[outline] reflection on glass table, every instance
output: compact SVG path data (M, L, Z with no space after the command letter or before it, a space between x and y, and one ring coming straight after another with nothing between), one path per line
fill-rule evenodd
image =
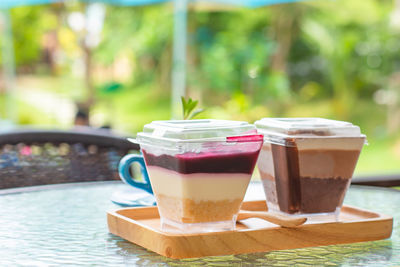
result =
M400 264L400 208L400 191L389 189L360 186L351 186L345 200L346 204L394 216L393 232L391 239L369 242L258 253L179 260L175 260L160 256L141 247L108 233L106 218L106 210L121 208L111 202L110 198L113 193L127 186L119 182L96 182L66 185L61 185L5 190L0 191L0 205L2 212L0 219L0 266L24 265L28 266L47 265L70 265L148 266L153 264L160 266L202 264L249 266L280 266L309 265L384 266ZM251 183L245 200L263 199L262 185L258 183ZM131 189L134 195L135 189Z

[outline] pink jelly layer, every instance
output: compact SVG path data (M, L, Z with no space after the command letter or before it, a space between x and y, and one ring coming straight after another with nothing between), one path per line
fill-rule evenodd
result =
M149 153L143 149L143 153L147 166L158 166L184 174L197 173L243 173L250 174L253 172L258 156L260 150L259 149L248 152L236 151L238 152L220 153L188 153L173 155L161 154L163 155L156 155Z

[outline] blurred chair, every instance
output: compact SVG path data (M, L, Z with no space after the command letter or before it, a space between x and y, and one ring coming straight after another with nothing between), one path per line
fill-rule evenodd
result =
M31 186L49 184L68 183L90 181L94 181L119 180L117 168L121 157L128 153L139 151L139 145L130 142L124 138L105 133L65 131L19 130L0 134L0 189L27 186Z

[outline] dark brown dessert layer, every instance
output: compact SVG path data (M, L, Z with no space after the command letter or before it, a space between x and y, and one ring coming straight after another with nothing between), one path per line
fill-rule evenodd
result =
M300 207L301 198L300 193L300 189L298 157L298 152L297 147L288 147L272 144L272 151L274 163L275 175L276 193L279 206L281 211L284 211L288 213L294 213L299 211Z
M292 190L286 190L282 187L277 190L277 186L274 180L263 179L263 184L266 194L267 202L277 204L280 210L291 214L300 212L301 213L325 213L334 212L338 206L341 206L344 198L347 187L350 181L350 178L322 178L300 177L299 181L300 183L300 189L298 193L299 197L299 202L292 201L292 202L285 200L282 196L282 191L287 194ZM277 192L281 192L279 199Z
M259 150L248 152L242 152L242 151L226 153L189 153L173 155L164 154L157 156L142 150L147 166L158 166L184 174L197 173L241 173L252 174L259 154Z
M341 206L344 198L347 187L350 181L350 178L335 177L329 178L322 178L300 177L300 189L301 193L300 212L303 213L325 213L334 212L338 206Z
M348 185L352 176L360 151L338 150L303 150L299 152L296 147L287 147L279 145L271 144L271 150L263 150L263 153L272 153L273 162L274 169L269 173L260 172L268 202L276 205L282 211L290 214L297 213L323 213L334 212L338 206L341 206ZM302 175L304 173L310 173L315 174L314 178Z

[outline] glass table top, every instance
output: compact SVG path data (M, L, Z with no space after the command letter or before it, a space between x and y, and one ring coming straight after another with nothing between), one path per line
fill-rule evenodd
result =
M0 190L0 205L1 209L0 224L0 266L42 266L65 265L150 266L185 266L189 265L230 266L301 266L305 265L330 266L388 266L400 264L400 191L373 187L351 186L345 200L346 204L394 216L393 234L390 239L377 241L349 244L248 254L177 260L166 258L122 239L109 233L106 220L106 211L120 207L110 202L110 196L118 190L131 190L133 195L140 192L119 182L98 182L77 184L38 187L13 190ZM252 182L246 196L247 200L262 199L262 184Z

